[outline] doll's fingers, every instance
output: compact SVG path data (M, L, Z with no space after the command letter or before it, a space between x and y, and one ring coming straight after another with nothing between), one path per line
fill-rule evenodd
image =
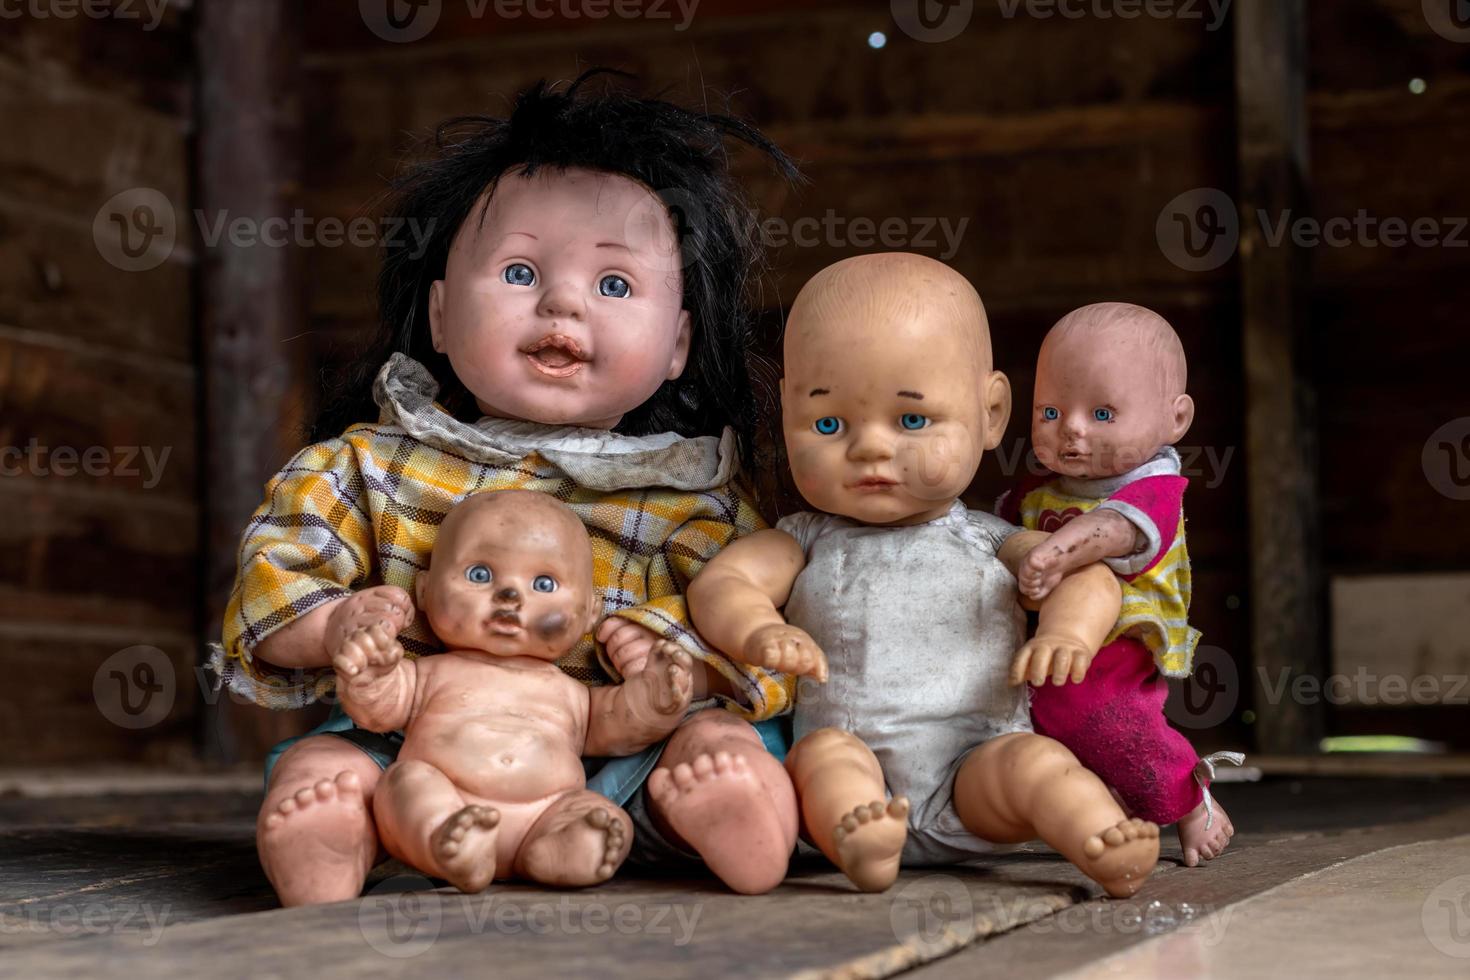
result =
M1053 685L1060 686L1066 682L1071 668L1072 660L1072 652L1064 648L1057 650L1053 656L1050 673L1050 679Z
M638 627L634 624L628 621L616 618L610 618L604 622L599 630L599 638L606 648L613 649L618 648L636 636Z
M824 683L828 680L828 663L824 653L819 649L813 649L813 657L814 661L813 668L809 673L819 682Z
M1044 645L1040 645L1033 652L1027 678L1031 684L1038 687L1043 685L1048 677L1053 656L1053 651L1051 647Z
M1072 665L1070 679L1072 683L1080 683L1084 680L1093 656L1081 650L1072 659Z
M1017 653L1012 664L1010 674L1010 685L1015 686L1022 684L1026 678L1032 651L1031 645L1029 643Z

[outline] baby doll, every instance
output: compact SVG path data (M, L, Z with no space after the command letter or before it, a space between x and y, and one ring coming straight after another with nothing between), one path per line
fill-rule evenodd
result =
M803 288L791 310L785 342L783 425L792 474L805 499L822 512L797 514L731 545L710 562L688 591L692 616L708 642L746 661L801 674L795 717L796 743L787 759L808 838L860 888L879 891L892 883L900 865L962 862L1004 844L1041 837L1114 895L1132 895L1152 872L1159 848L1157 826L1126 816L1103 784L1057 741L1031 733L1024 677L1061 676L1088 662L1118 614L1120 588L1103 566L1069 575L1040 607L1040 629L1028 643L1012 570L1038 538L985 513L969 511L958 498L1003 434L1010 409L1010 383L992 365L988 324L980 298L964 278L939 262L918 255L894 253L852 257L826 269Z
M765 890L783 877L798 823L790 779L766 744L793 691L790 680L707 649L688 622L683 591L703 563L732 539L765 526L736 479L750 452L756 405L745 362L754 323L748 295L761 258L756 231L728 170L728 142L741 141L768 155L786 177L796 173L787 158L755 130L731 117L595 87L585 75L563 90L539 84L518 97L508 118L462 119L442 127L436 153L403 176L390 214L415 220L425 239L388 242L379 283L381 334L346 400L327 403L310 444L273 479L242 537L237 578L213 662L233 690L271 708L299 707L332 691L330 655L348 634L387 621L410 659L437 653L442 645L408 598L446 513L469 493L495 489L539 490L569 505L593 538L593 585L608 619L556 662L564 674L592 688L613 683L645 661L660 637L692 655L695 710L668 740L632 757L590 761L589 787L626 808L636 830L631 860L705 863L736 890ZM373 794L403 739L396 733L367 732L338 710L310 735L278 747L256 829L261 862L284 905L354 898L378 855ZM662 767L658 794L643 790L654 767ZM582 798L571 810L607 806Z
M343 706L355 723L370 732L404 731L404 742L373 798L381 842L392 855L467 892L480 892L496 877L520 877L546 884L578 886L607 880L626 856L632 828L612 803L587 790L580 755L626 755L661 740L675 729L690 701L690 656L673 643L657 641L645 669L624 684L587 688L554 666L554 662L589 631L602 609L592 584L592 547L586 530L571 509L547 495L517 489L473 495L450 511L441 526L427 570L416 579L416 604L448 650L442 655L407 661L390 624L359 628L341 640L332 661ZM592 807L567 805L578 797Z
M1188 677L1199 634L1186 622L1192 588L1181 500L1187 483L1173 446L1193 423L1194 405L1186 390L1187 367L1182 345L1170 325L1159 315L1135 305L1108 302L1079 309L1060 320L1045 337L1038 361L1032 429L1034 452L1051 473L1002 497L999 514L1028 528L1054 532L1049 540L1029 553L1017 574L1023 595L1042 600L1068 571L1102 560L1122 579L1122 614L1084 676L1073 674L1073 684L1038 688L1032 695L1032 714L1038 731L1058 739L1112 787L1134 814L1163 825L1176 822L1187 866L1221 854L1234 831L1228 815L1210 800L1207 785L1216 761L1240 762L1238 755L1226 752L1202 761L1184 737L1168 725L1163 714L1168 677Z

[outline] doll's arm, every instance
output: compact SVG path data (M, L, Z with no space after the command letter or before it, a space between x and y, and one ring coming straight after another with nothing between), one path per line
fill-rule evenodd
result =
M781 530L764 530L738 540L712 559L689 586L688 595L691 618L709 643L737 661L791 674L806 674L824 682L827 677L827 662L821 650L806 632L788 624L778 610L785 605L795 581L805 565L805 554L795 538Z
M654 645L644 668L623 684L591 688L587 740L582 754L595 757L631 755L661 740L672 733L684 716L691 701L693 661L689 654L672 642L660 640Z
M1066 575L1045 600L1039 603L1022 599L1022 606L1040 610L1037 634L1018 651L1012 663L1011 682L1017 684L1027 681L1038 686L1050 678L1054 684L1081 682L1096 652L1106 640L1117 621L1121 608L1121 588L1115 574L1104 565L1094 564ZM1009 537L997 554L1008 569L1020 568L1029 553L1045 545L1056 536L1043 532L1020 532Z
M1015 572L1021 593L1035 600L1044 599L1056 588L1066 574L1106 558L1124 557L1138 553L1148 546L1148 537L1122 514L1115 510L1097 509L1074 518L1052 534L1047 541L1030 550Z
M394 633L380 625L355 630L339 644L332 658L332 665L337 674L337 690L344 710L359 727L375 732L386 732L401 729L411 721L420 667L416 662L404 659L403 650Z

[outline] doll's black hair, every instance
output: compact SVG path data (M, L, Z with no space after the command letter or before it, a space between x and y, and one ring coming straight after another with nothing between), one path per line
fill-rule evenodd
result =
M430 284L444 275L450 244L483 196L509 171L581 168L624 175L652 189L670 209L683 253L683 307L691 313L692 339L685 372L623 418L615 430L632 436L671 431L687 436L719 434L727 424L735 430L744 463L751 465L757 410L747 359L754 330L751 290L764 268L755 215L729 175L728 142L733 139L765 154L786 181L801 180L795 164L753 126L733 116L637 96L613 81L624 73L599 68L586 71L564 88L541 80L515 98L509 117L469 116L448 120L436 129L432 154L393 182L387 216L417 222L417 236L400 235L385 244L378 284L379 328L369 346L348 369L337 396L326 399L309 436L315 441L335 436L349 425L378 418L371 396L371 379L392 352L403 352L426 366L440 383L439 401L453 414L473 414L474 400L455 376L447 357L433 350L427 312ZM603 92L592 94L588 81L605 75Z

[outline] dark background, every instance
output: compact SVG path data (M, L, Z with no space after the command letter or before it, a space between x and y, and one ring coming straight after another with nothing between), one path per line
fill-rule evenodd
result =
M1172 16L1121 16L1129 1L1069 4L1070 18L1046 5L979 0L930 11L968 19L951 39L901 25L898 4L701 0L688 23L672 1L619 9L593 0L500 8L457 0L399 5L427 35L407 43L374 34L370 2L211 0L165 6L155 27L141 0L92 16L61 0L26 0L0 22L0 446L104 447L108 472L68 474L29 465L0 477L0 727L0 764L245 762L310 719L231 705L197 669L205 642L216 639L238 534L266 479L301 443L326 371L350 362L372 320L376 248L312 238L281 248L207 240L221 214L254 222L299 211L310 225L376 216L377 198L415 140L452 114L504 111L512 94L537 78L568 79L592 64L624 68L677 101L725 100L800 161L812 183L793 193L744 156L735 167L774 230L766 351L777 355L780 311L812 273L845 255L885 249L852 222L899 220L904 248L947 260L975 283L990 310L997 364L1014 382L1019 413L967 499L984 508L1019 472L1035 352L1046 329L1070 308L1099 300L1132 300L1164 313L1184 339L1199 416L1183 444L1197 466L1186 503L1195 576L1193 620L1216 651L1205 687L1182 722L1201 746L1311 750L1318 735L1389 731L1463 743L1466 702L1401 708L1287 705L1286 735L1261 738L1260 669L1285 662L1308 674L1355 669L1334 657L1330 584L1365 575L1423 577L1466 570L1470 531L1456 467L1470 467L1465 385L1470 196L1470 35L1417 0L1315 0L1305 5L1299 46L1239 26L1244 0L1216 27L1209 4L1177 2ZM1212 189L1252 224L1251 201L1288 201L1298 215L1426 219L1460 244L1388 246L1359 231L1343 246L1262 249L1252 232L1217 268L1192 272L1169 231L1171 206L1193 217ZM1422 612L1400 611L1384 590L1385 658L1412 678L1432 669L1447 693L1470 666L1470 645L1429 655L1417 647L1428 616L1470 617L1470 587ZM1252 622L1255 595L1290 593L1280 620L1312 619L1299 643L1260 640L1281 623ZM1286 134L1254 131L1277 100L1261 57L1302 73L1303 91L1280 86L1281 117L1299 120ZM1280 527L1307 527L1304 570L1282 569L1262 545ZM171 226L153 267L130 272L121 234ZM925 226L968 220L955 252ZM828 222L803 244L785 239L802 216ZM129 714L151 690L164 699L155 719ZM150 482L141 449L167 462ZM1289 407L1270 409L1269 391L1287 388ZM1278 468L1299 495L1271 491ZM1298 161L1283 178L1272 153Z

